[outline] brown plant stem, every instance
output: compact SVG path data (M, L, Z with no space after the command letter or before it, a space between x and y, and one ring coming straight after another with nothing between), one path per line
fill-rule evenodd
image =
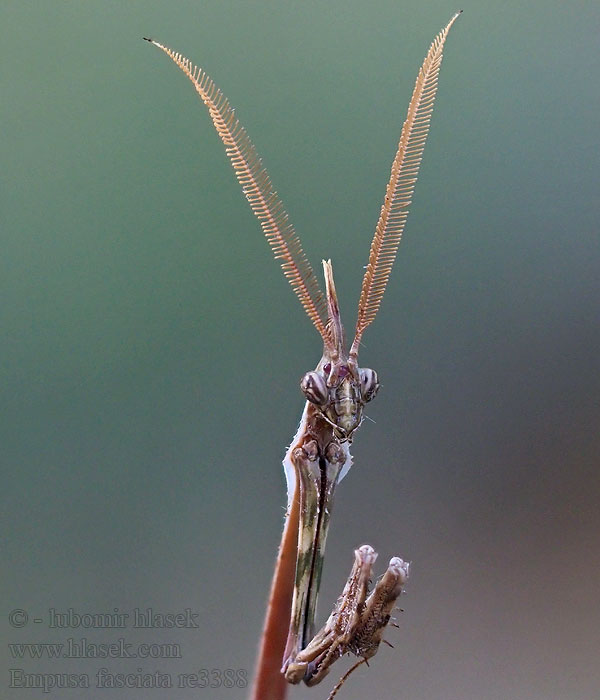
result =
M251 691L250 700L285 700L289 686L282 673L281 669L287 637L295 576L299 512L299 500L296 494L292 502L289 515L286 519L274 572L255 671L253 687Z

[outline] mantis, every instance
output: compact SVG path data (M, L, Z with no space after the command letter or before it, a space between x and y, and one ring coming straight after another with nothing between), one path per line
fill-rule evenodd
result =
M168 55L190 80L205 106L233 167L244 194L292 288L323 341L323 354L315 369L305 373L299 385L306 401L300 424L283 460L287 489L287 510L268 604L252 696L254 700L284 700L288 685L303 682L314 686L326 676L335 661L349 651L360 658L329 695L334 696L349 673L376 653L395 603L409 574L409 565L395 556L370 595L367 590L376 553L368 544L356 549L353 567L345 587L324 627L313 636L314 620L333 499L337 486L351 468L350 444L363 419L365 405L375 397L380 386L376 371L358 365L358 356L363 334L378 313L403 232L428 132L446 37L460 13L456 13L433 41L421 67L409 105L370 250L359 299L355 335L350 347L346 345L330 259L323 262L325 293L321 292L317 278L256 150L226 97L203 70L156 40L145 39Z

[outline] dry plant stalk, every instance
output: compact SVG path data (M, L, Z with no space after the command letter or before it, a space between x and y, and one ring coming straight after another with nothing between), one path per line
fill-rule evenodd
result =
M313 636L313 627L334 491L353 463L348 446L362 421L364 406L375 396L380 385L375 371L357 366L361 336L377 315L404 229L431 118L446 37L460 13L456 14L435 38L420 69L409 106L371 246L360 295L354 340L347 350L330 261L323 261L326 294L321 293L318 281L258 154L225 96L205 72L180 54L152 39L146 39L167 54L188 77L207 109L251 208L296 295L323 340L323 355L315 369L304 374L300 387L307 400L298 430L283 460L288 492L286 517L269 598L252 695L253 700L284 700L290 683L318 684L328 673L333 663L349 651L360 658L329 694L332 699L351 672L377 652L394 605L408 576L409 565L396 556L369 595L368 586L376 553L368 544L355 550L355 562L343 592L323 628Z

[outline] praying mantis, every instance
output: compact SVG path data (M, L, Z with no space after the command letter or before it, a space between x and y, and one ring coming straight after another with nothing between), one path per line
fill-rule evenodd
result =
M313 636L314 620L333 499L337 486L351 468L350 444L363 419L364 406L376 396L380 384L376 371L358 366L358 355L364 331L373 322L381 303L406 222L429 127L446 37L461 12L455 14L433 41L417 77L371 246L358 304L358 314L353 343L346 346L330 259L323 262L325 294L321 292L314 272L257 152L227 99L208 75L186 58L153 39L145 39L168 55L190 80L206 107L233 167L244 194L292 288L323 341L323 354L315 369L304 374L299 385L306 401L300 424L283 460L287 489L287 511L270 593L252 696L253 700L284 700L289 684L316 685L325 677L336 660L350 651L360 658L329 695L332 699L350 672L376 654L384 632L409 573L409 565L397 556L392 558L386 571L369 595L368 588L376 552L368 545L359 546L347 584L323 628Z

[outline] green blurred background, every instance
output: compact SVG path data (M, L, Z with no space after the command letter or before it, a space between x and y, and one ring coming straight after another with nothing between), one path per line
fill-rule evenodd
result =
M189 673L205 669L252 669L283 513L285 490L280 462L303 410L298 378L320 358L321 343L282 276L241 193L203 106L178 68L140 37L153 36L203 65L231 100L269 170L313 264L332 257L343 315L350 334L367 253L415 76L431 40L458 7L446 2L228 2L14 2L3 0L0 19L1 152L0 359L3 550L3 698L42 698L41 690L9 689L8 667L39 673L111 671ZM378 370L383 386L353 446L355 465L339 489L325 567L319 617L323 620L347 576L354 547L367 541L379 551L378 574L394 553L414 561L398 630L388 630L392 644L350 680L339 698L586 700L598 697L600 640L599 303L598 93L600 5L596 2L469 2L447 41L436 111L404 240L379 317L366 335L361 362ZM48 609L104 612L150 607L162 612L191 608L199 614L199 630L50 630ZM14 659L6 643L59 642L84 636L90 641L181 643L182 659ZM248 691L223 687L203 690L113 690L110 698L243 698ZM324 698L347 664L342 661L319 689L294 689L291 698ZM11 628L6 615L15 608L27 609L31 621L23 628ZM102 694L95 689L55 691L50 697L94 699Z

